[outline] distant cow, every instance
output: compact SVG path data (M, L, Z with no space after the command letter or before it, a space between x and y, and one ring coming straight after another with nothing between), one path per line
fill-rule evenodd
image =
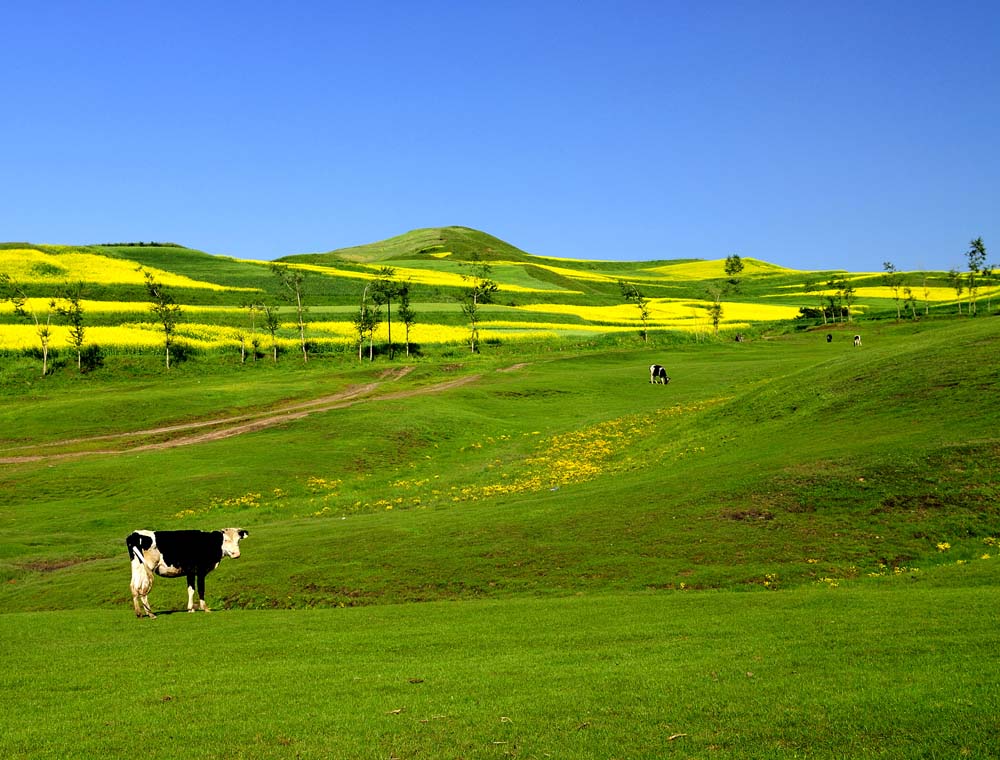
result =
M742 334L737 334L734 339L736 343L741 343L745 342L745 336Z
M826 342L830 343L831 341L832 343L833 338L832 334L829 334L829 332L826 336Z
M229 528L217 531L207 532L195 530L161 531L136 530L125 539L131 560L132 576L130 587L136 616L155 617L148 603L148 594L153 584L154 574L164 577L186 576L188 589L188 612L193 612L196 583L200 609L208 612L204 599L205 576L217 567L224 556L235 558L240 556L239 541L249 535L247 531L239 528Z
M670 379L667 375L664 367L657 364L650 365L650 384L665 384L669 383Z
M861 346L862 342L861 337L860 335L855 335L854 338L854 346L857 347Z

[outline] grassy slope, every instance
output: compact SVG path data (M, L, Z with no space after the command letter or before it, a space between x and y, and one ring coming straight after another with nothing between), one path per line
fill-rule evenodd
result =
M1000 706L996 657L998 558L984 539L1000 535L1000 446L997 438L998 338L994 319L907 324L865 323L863 349L810 332L753 342L580 352L565 349L516 358L500 350L439 365L427 359L361 404L241 437L193 447L0 466L0 635L9 653L0 680L0 755L156 756L535 757L991 757L1000 741L994 717ZM205 356L180 365L166 384L154 358L137 357L82 378L65 372L42 383L4 373L0 404L0 454L92 450L94 442L38 447L81 432L94 435L271 408L378 379L378 369L329 361L236 368ZM208 580L209 602L233 610L213 617L170 615L148 624L130 618L123 537L133 527L220 527L231 523L251 529L241 561L226 561ZM184 584L162 579L152 594L157 610L182 606ZM443 379L475 375L479 381L445 393L399 398ZM666 363L674 381L665 388L648 386L645 368L652 359ZM592 466L591 480L559 478L575 465ZM197 254L183 253L190 273L200 266ZM114 447L151 440L139 433Z
M977 558L983 537L998 534L996 410L980 402L996 390L994 326L983 319L919 332L903 326L872 335L863 351L807 334L746 345L680 347L666 360L674 381L666 388L648 386L643 353L627 352L560 357L508 372L486 357L450 371L448 377L477 374L479 381L444 393L393 399L391 394L432 384L436 373L429 365L385 386L367 403L246 436L202 445L120 456L4 465L0 487L6 587L0 606L10 609L122 604L120 538L134 527L243 525L254 530L253 572L231 568L238 581L219 593L233 606L307 606L621 589L760 586L769 574L790 586L824 577L851 578L888 566L939 565L938 541L955 545L950 557ZM151 406L161 421L205 415L215 403L229 413L305 393L308 373L327 373L318 365L289 377L265 370L213 378L179 373ZM64 435L74 407L96 397L81 387L67 397L36 395L28 413L15 398L0 413L25 422L20 438L50 440ZM114 413L116 402L141 403L148 390L123 388L107 396L107 413L88 413L90 431L143 424ZM322 379L329 393L372 377L367 370ZM572 463L592 465L591 479L559 480ZM249 379L274 388L237 397ZM246 493L259 494L253 507L238 502Z

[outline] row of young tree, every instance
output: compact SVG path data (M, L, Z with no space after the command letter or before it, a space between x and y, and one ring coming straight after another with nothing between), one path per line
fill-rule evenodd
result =
M33 305L25 287L5 273L0 273L0 302L11 301L16 315L34 326L41 351L43 376L48 374L52 328L56 322L64 320L69 327L69 341L76 351L78 369L83 372L87 329L84 314L85 285L81 283L62 285L57 296L50 298L45 306ZM411 354L410 332L418 317L411 304L411 283L397 278L395 270L384 266L364 287L359 308L352 318L357 338L359 361L363 358L364 343L367 339L369 360L374 360L375 335L382 323L382 310L384 306L388 332L388 357L394 358L395 347L392 340L392 306L396 303L396 318L403 324L406 357ZM246 362L248 354L255 360L263 355L262 330L270 336L270 350L273 361L278 362L279 346L278 333L281 323L278 304L259 298L242 304L249 314L249 333L246 328L235 328L233 336L240 348L241 362ZM165 366L168 371L178 351L177 330L183 318L182 310L172 292L147 270L140 266L150 310L162 332ZM499 285L490 278L491 267L476 256L471 264L471 274L462 276L467 285L461 289L458 299L470 328L469 343L472 353L478 349L481 306L492 302ZM297 329L303 361L309 360L307 288L307 274L305 270L274 262L270 267L287 302L294 304Z
M987 252L982 236L970 241L969 248L965 253L967 267L964 272L952 267L947 274L949 286L955 290L958 314L962 314L962 294L967 293L967 313L975 316L978 312L978 303L981 288L987 287L987 312L992 312L992 290L989 289L996 280L997 264L987 264ZM912 319L917 320L916 295L906 277L892 262L887 261L883 263L882 283L892 291L896 309L897 322L905 316L908 308ZM921 276L920 284L923 294L923 307L924 315L929 314L930 292L928 276L925 271Z
M367 283L363 290L359 307L352 320L358 339L359 361L363 358L364 341L368 342L369 361L374 358L375 335L382 323L382 306L386 308L387 350L390 360L394 357L395 347L392 338L392 303L398 302L396 316L405 328L404 343L407 357L410 355L410 332L417 316L412 307L410 299L411 282L397 279L395 269L386 266L381 268L374 279ZM479 328L482 317L481 307L493 302L499 286L491 277L491 266L474 253L472 260L468 265L470 272L461 276L465 284L459 291L458 300L469 327L468 340L471 352L475 353L480 345Z
M68 327L69 342L76 352L78 370L85 371L85 358L88 354L86 343L87 328L83 306L85 287L83 283L64 283L59 289L58 294L42 305L32 304L26 288L7 273L0 273L0 302L11 301L15 315L34 326L42 359L42 375L47 376L53 325L62 319ZM149 272L140 267L152 311L163 330L165 347L166 367L170 369L171 351L175 344L174 336L181 314L180 307L166 288ZM100 364L99 347L90 346L88 365Z
M726 258L724 265L726 280L711 282L706 289L705 295L709 302L707 312L716 337L725 311L722 302L723 296L731 292L738 292L741 281L740 277L746 265L738 254L732 254ZM638 309L641 328L640 334L644 342L648 342L648 325L650 314L650 300L635 283L619 279L618 283L621 294L626 303L634 304Z

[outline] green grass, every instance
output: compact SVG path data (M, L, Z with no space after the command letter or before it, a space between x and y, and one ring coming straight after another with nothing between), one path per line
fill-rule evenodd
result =
M0 677L0 752L9 757L91 757L374 758L543 757L912 758L994 757L1000 736L994 716L1000 707L1000 665L989 653L1000 645L996 619L998 588L929 590L895 585L884 588L763 593L595 595L548 600L482 601L295 612L239 612L169 616L138 622L117 611L0 614L7 663Z
M998 589L1000 558L999 330L993 318L863 323L864 348L854 350L843 331L774 330L757 333L749 343L623 338L490 345L476 356L454 347L407 360L364 362L339 354L242 366L230 355L195 354L165 374L157 356L110 355L103 368L82 376L66 364L43 380L29 357L0 357L0 641L0 755L38 757L485 757L951 758L996 756ZM217 528L231 525L250 529L240 561L226 560L208 579L208 602L220 612L136 621L131 613L124 536L135 528ZM338 406L232 437L180 446L193 428L148 432L153 428L265 417L292 406L362 387L365 393ZM210 280L203 253L151 247L140 251L151 267L182 261L187 275ZM183 582L159 579L150 598L156 611L177 610L187 602ZM648 364L665 363L673 381L665 388L648 384Z

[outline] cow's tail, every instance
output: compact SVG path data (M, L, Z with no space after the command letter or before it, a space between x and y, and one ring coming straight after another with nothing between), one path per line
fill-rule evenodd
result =
M129 551L130 559L138 560L141 564L143 561L143 557L141 545L141 536L137 533L134 532L126 538L126 546Z
M130 553L131 565L131 582L130 587L133 595L147 595L152 585L152 574L146 565L143 553L143 541L152 544L149 538L137 533L132 533L126 539L126 545ZM138 606L136 606L136 615L140 614Z

